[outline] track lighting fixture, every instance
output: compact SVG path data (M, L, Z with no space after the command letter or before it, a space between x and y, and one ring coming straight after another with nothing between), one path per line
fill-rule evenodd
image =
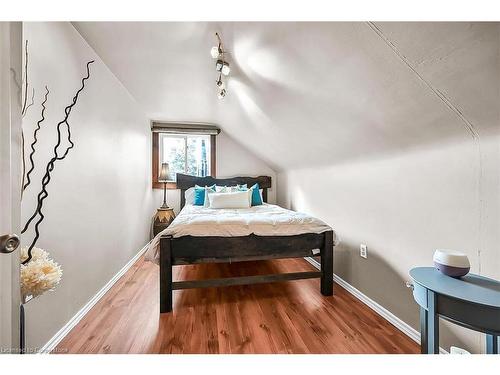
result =
M226 95L226 91L227 90L223 89L219 91L218 97L219 99L223 99Z
M225 61L221 60L217 60L216 65L216 69L219 73L220 72L226 76L229 75L230 71L230 69L229 64Z
M222 78L221 74L219 74L219 78L217 79L216 84L219 89L220 90L225 89L225 85L223 81L222 82Z
M216 84L218 91L218 96L220 100L226 96L226 91L225 84L222 80L223 76L228 76L230 72L230 68L229 64L226 59L227 52L224 49L222 41L220 35L216 32L215 34L218 41L218 45L211 48L210 53L212 58L216 59L216 70L219 74Z

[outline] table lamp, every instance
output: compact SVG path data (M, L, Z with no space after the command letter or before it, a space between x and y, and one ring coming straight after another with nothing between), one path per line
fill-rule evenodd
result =
M159 208L163 209L167 209L169 208L166 202L166 186L169 176L170 171L169 170L169 164L167 163L162 163L160 172L158 177L158 181L164 183L164 187L163 202L162 206Z

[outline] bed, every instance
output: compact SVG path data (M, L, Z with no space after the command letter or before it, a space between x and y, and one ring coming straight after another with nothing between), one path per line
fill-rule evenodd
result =
M173 290L253 284L314 278L320 278L320 292L326 296L333 295L333 249L336 239L334 231L325 223L308 215L284 209L278 206L267 204L267 189L271 187L271 177L267 176L218 179L211 177L199 177L177 174L177 186L181 191L181 211L172 224L153 239L146 253L146 259L159 263L160 269L160 313L172 312ZM202 280L172 281L172 266L191 264L233 262L304 257L321 256L321 271L287 273ZM213 185L230 186L240 184L254 185L256 182L262 190L263 205L244 209L214 209L186 204L185 195L186 190L195 186L209 186Z

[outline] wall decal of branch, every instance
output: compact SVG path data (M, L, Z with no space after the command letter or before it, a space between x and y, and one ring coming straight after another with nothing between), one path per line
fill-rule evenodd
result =
M25 73L24 81L20 84L24 86L24 90L21 89L22 110L21 112L22 118L24 118L29 108L34 104L35 90L36 89L32 88L31 102L27 105L28 91L29 86L28 71L29 62L28 43L28 39L25 42L25 58L24 75ZM25 189L26 160L25 159L25 142L24 131L21 125L21 138L22 160L22 173L21 196L21 200Z
M30 103L26 106L23 113L22 114L23 119L28 110L34 103L35 92L34 88L32 88L32 92L31 99Z
M46 93L43 101L41 104L42 108L41 115L41 119L37 122L37 126L34 131L33 136L33 141L30 146L31 150L29 155L30 163L30 168L26 174L26 182L23 187L23 191L31 184L30 176L33 171L35 167L33 158L35 153L35 146L38 140L37 135L38 132L41 128L41 124L45 119L45 112L46 108L45 104L47 103L49 92L48 86L45 86Z
M23 265L27 264L32 258L32 250L36 244L40 236L39 227L45 217L42 210L44 201L48 196L47 187L51 179L51 173L54 169L56 161L62 160L67 156L69 151L74 147L71 137L71 128L68 121L72 110L78 101L79 95L85 87L85 83L90 77L90 65L95 62L93 60L86 63L86 67L87 75L81 79L81 86L77 91L71 103L64 109L65 117L57 125L57 142L53 149L53 156L47 164L45 169L45 173L42 179L42 185L41 190L38 194L37 199L37 206L33 214L26 223L21 233L25 233L34 219L38 216L38 219L35 224L34 228L35 232L35 236L28 249L28 258L22 262ZM67 136L67 140L69 144L61 155L58 153L61 145L62 137L61 129L62 125L66 125Z
M22 109L21 113L24 118L24 114L25 115L27 107L26 108L27 103L28 85L29 87L28 76L28 62L29 58L28 49L28 40L26 40L25 45L25 69L24 88L25 86L24 92L24 96Z

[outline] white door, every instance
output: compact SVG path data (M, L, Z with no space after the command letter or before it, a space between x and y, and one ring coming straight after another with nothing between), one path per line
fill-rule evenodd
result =
M19 345L19 306L20 301L19 282L19 247L15 243L15 238L11 235L19 235L21 203L20 199L21 177L21 118L20 93L22 69L22 24L18 22L0 22L0 353L17 352Z

